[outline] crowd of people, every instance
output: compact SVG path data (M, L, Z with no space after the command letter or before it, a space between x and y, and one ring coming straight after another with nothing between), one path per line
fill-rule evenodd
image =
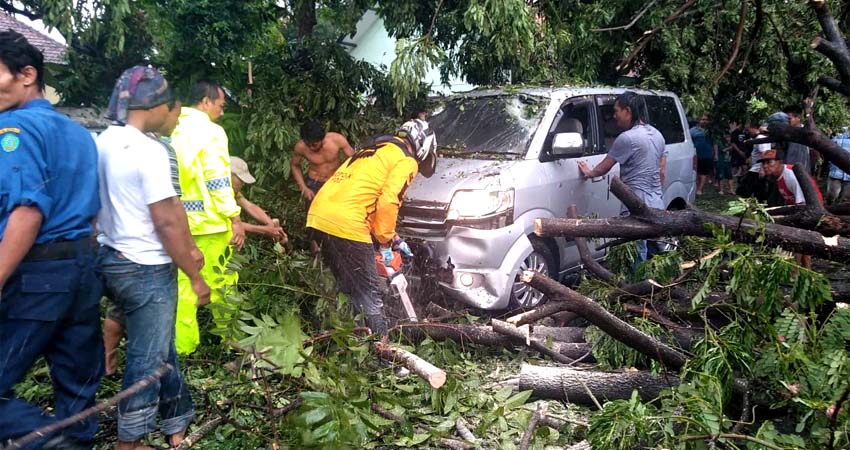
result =
M121 389L137 388L118 403L117 450L149 450L142 440L159 429L172 447L179 446L194 415L193 401L177 359L199 347L198 307L223 301L235 287L239 275L226 267L231 256L243 246L248 232L282 242L288 238L279 221L242 195L243 187L256 181L244 160L230 155L226 131L216 123L223 113L226 97L221 85L210 80L194 83L183 106L161 72L149 66L130 67L116 81L105 116L113 123L97 137L58 112L44 98L44 56L19 33L0 31L0 330L0 447L93 406L102 375L117 372L116 348L126 335L126 358ZM395 222L405 190L419 173L430 177L436 165L436 140L426 121L417 118L404 123L395 135L379 137L356 152L342 135L326 131L320 122L306 122L292 159L294 177L309 205L308 226L339 283L375 334L388 330L383 314L372 237L376 237L381 258L392 258L393 249L410 254L410 249L395 233ZM43 432L21 449L91 450L97 426L93 415L55 432ZM42 356L49 366L54 392L53 416L15 396L14 388ZM109 300L101 326L101 298ZM307 178L301 174L301 159L308 160ZM242 222L243 211L257 223Z
M764 168L763 164L766 160L764 153L771 150L775 151L773 159L781 161L788 167L799 166L816 181L826 178L827 194L824 200L829 204L846 202L850 197L850 193L845 188L850 177L832 164L824 165L818 152L802 144L788 142L779 144L765 143L753 145L751 151L743 144L746 140L766 137L762 132L771 124L785 124L794 127L802 127L803 109L796 105L789 105L781 111L770 115L763 121L752 121L743 126L735 121L730 121L726 129L711 128L711 119L708 114L701 116L690 132L696 150L695 165L698 174L697 195L703 195L707 186L715 186L720 195L728 194L756 198L769 206L788 205L789 199L802 193L797 191L790 193L783 186L782 179ZM850 153L850 134L846 129L832 136L833 141L846 151Z
M96 137L58 112L43 97L45 73L43 55L18 32L0 32L0 354L0 446L92 406L103 375L117 372L116 348L126 336L126 364L123 370L123 390L148 379L148 383L118 403L117 450L149 450L142 442L153 431L160 430L173 448L180 444L195 414L192 398L177 359L200 346L198 307L223 301L236 286L239 274L227 267L230 257L244 246L247 232L284 242L289 238L277 220L243 196L243 186L257 182L245 161L230 154L227 135L218 122L227 102L224 90L214 81L196 81L182 105L163 74L149 66L131 66L117 80L105 115L113 124ZM308 207L306 226L315 252L320 252L357 314L375 334L388 332L376 261L390 264L398 252L413 255L395 228L404 193L419 174L429 178L436 172L438 139L420 113L403 123L395 134L374 138L356 150L341 133L327 132L322 122L306 121L291 158L292 175ZM791 165L802 166L808 174L818 172L813 152L804 146L760 144L747 151L744 141L758 137L765 124L731 125L725 133L712 132L710 116L704 115L690 133L696 149L697 195L715 180L720 194L734 192L770 203L799 204L805 201ZM664 136L647 121L643 96L627 91L615 100L614 117L621 132L602 161L592 168L582 161L577 166L586 180L602 176L619 163L621 180L650 207L661 208L667 154ZM53 416L15 396L14 388L42 356L49 366L54 390ZM23 449L91 449L97 427L93 416L28 443ZM829 171L828 201L850 199L850 176L833 167ZM800 108L790 107L765 121L800 126ZM658 243L642 240L638 259L644 261L662 250ZM850 135L845 131L835 142L850 152ZM101 300L108 299L105 317L101 323ZM305 159L308 167L305 177L300 168ZM255 223L241 220L244 211Z

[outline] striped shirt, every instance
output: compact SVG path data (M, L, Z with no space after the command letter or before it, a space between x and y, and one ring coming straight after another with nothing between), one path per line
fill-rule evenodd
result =
M169 144L170 139L166 137L159 137L152 133L148 133L148 136L160 143L166 150L169 161L172 185L178 196L182 196L182 192L179 177L179 168L176 153L173 147Z

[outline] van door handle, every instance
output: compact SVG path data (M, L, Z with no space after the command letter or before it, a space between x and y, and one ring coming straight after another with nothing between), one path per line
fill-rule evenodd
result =
M591 178L591 182L594 183L599 182L605 180L606 177L604 175L595 178Z

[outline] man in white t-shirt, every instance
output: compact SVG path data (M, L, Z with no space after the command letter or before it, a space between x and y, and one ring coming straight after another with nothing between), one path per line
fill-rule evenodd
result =
M785 164L782 153L773 148L762 153L761 158L763 172L768 180L774 182L786 205L806 205L806 200L799 181L794 172L792 164ZM795 256L799 264L806 268L811 268L811 256L797 253ZM818 198L818 202L823 205L823 195L812 178L812 185ZM804 173L811 178L804 167Z
M108 295L124 315L127 329L127 360L122 389L127 388L169 363L173 368L160 378L118 404L118 450L150 450L140 442L147 433L158 428L165 434L172 448L178 446L195 414L191 396L178 366L174 341L177 297L176 266L188 274L201 305L209 301L210 289L199 274L204 261L190 236L186 215L175 187L176 165L172 164L166 147L146 134L161 129L173 109L179 107L164 77L151 67L136 66L125 71L117 82L110 101L107 117L119 123L110 127L98 137L100 196L102 207L98 215L101 273ZM157 414L162 420L157 428Z

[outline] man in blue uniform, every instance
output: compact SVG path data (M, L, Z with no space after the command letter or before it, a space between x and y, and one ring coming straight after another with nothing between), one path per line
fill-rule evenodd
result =
M101 289L95 270L96 250L92 240L92 223L99 208L96 146L87 131L55 111L43 97L44 79L43 55L19 33L0 31L0 289L0 446L37 429L73 415L93 405L103 370L103 354L99 312ZM54 417L16 397L13 389L41 355L49 364L55 399ZM91 449L97 425L93 417L27 445L25 449Z

